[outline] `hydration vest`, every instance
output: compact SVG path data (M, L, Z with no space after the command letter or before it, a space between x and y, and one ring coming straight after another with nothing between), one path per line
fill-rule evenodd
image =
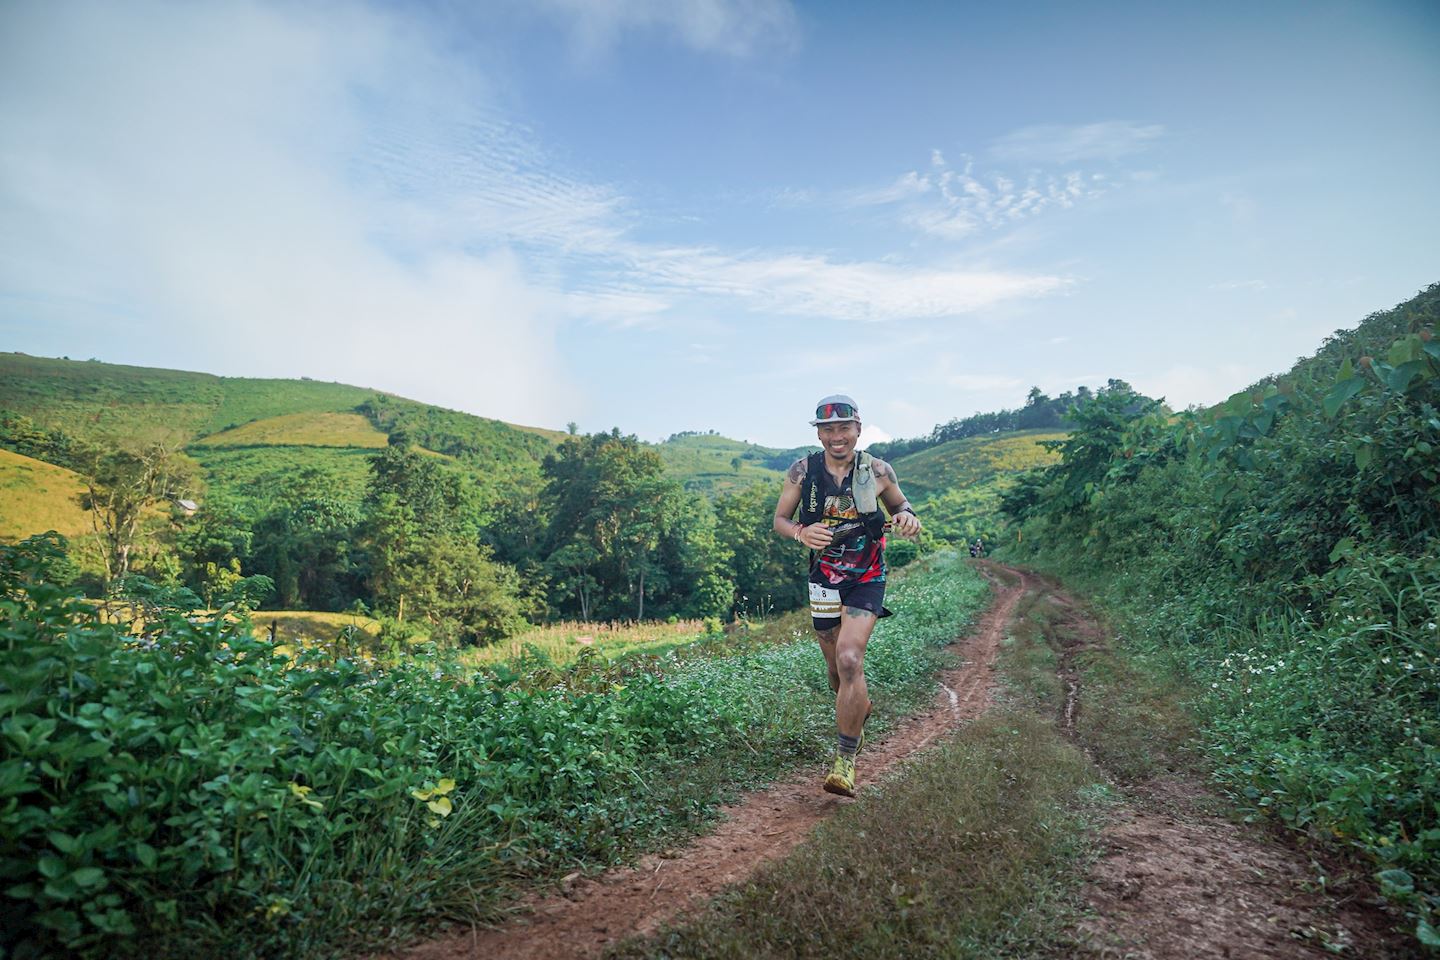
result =
M864 451L857 453L851 472L852 489L851 494L864 529L873 538L879 538L884 532L885 517L879 508L872 456ZM799 522L806 525L818 522L823 519L825 505L822 492L825 473L824 452L820 451L807 456L806 473L802 485Z

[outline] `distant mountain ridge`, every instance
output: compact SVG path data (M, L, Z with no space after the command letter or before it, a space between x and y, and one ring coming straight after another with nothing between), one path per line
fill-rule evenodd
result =
M266 418L305 413L350 413L375 397L395 397L385 391L311 379L236 378L204 373L86 361L37 357L17 352L0 352L0 408L30 416L37 421L86 439L158 425L180 431L187 443ZM457 415L555 439L563 433L465 414Z
M305 379L238 378L175 370L0 353L0 415L21 415L41 429L91 443L163 437L180 444L201 469L209 496L220 496L244 511L258 513L266 502L298 484L326 490L339 501L359 504L369 475L369 457L393 441L433 453L496 496L539 488L541 463L566 433L515 425L356 386ZM990 529L994 503L1014 473L1047 461L1037 442L1059 434L1006 433L952 440L942 425L927 440L875 445L877 454L890 453L908 495L918 508L929 509L937 533L956 539ZM818 447L773 448L699 431L683 431L656 446L669 474L690 490L711 498L761 484L778 490L788 464ZM72 516L73 506L40 506L47 493L31 484L33 471L10 479L28 492L26 516ZM45 461L64 460L32 448L17 451ZM25 524L16 517L0 535L14 537ZM79 478L48 489L70 491ZM19 461L6 461L5 468L14 475Z

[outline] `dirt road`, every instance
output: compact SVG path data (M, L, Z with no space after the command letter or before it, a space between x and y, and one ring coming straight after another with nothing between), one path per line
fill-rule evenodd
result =
M1362 883L1346 899L1316 891L1308 858L1279 838L1218 816L1203 784L1178 775L1131 787L1100 835L1102 851L1081 894L1089 915L1065 936L1075 957L1159 960L1218 958L1399 957L1412 955L1410 943L1390 931L1390 921L1366 898ZM599 956L610 942L654 931L795 848L820 821L847 802L821 792L813 769L727 807L717 830L686 847L644 857L636 866L573 881L559 894L529 899L519 916L504 926L433 940L391 956L397 960L555 960ZM973 632L952 646L965 663L943 674L935 701L865 753L861 784L894 774L903 761L962 723L978 716L993 703L996 658L1020 599L1030 590L1066 612L1052 641L1072 650L1104 641L1102 628L1081 605L1043 578L988 562L981 565L996 586L996 599ZM1085 696L1067 655L1061 671L1069 691L1061 725L1070 730Z
M595 878L578 878L560 895L536 898L525 904L525 915L503 926L424 943L394 956L408 960L459 960L463 958L555 960L598 956L607 944L637 934L649 932L754 871L761 864L782 857L800 843L820 820L848 801L820 792L818 771L808 770L727 808L717 829L685 848L647 856L632 868L613 870ZM927 710L910 718L883 741L866 749L861 782L886 776L896 765L964 721L980 715L991 702L995 662L1002 636L1027 583L1022 574L995 573L997 597L972 634L951 646L965 661L964 666L942 673L939 693Z

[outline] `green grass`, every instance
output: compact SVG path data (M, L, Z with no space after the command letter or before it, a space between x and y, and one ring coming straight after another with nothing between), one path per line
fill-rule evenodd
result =
M1032 955L1055 945L1054 912L1046 907L1067 895L1072 867L1084 850L1080 793L1095 782L1084 757L1043 721L1023 712L994 711L906 768L903 776L867 789L858 801L822 823L811 842L721 900L698 923L613 952L614 957L807 958L864 957L868 960L906 960L918 957L982 958Z
M1000 497L1022 471L1054 462L1058 457L1039 445L1043 441L1064 438L1064 433L1038 430L951 441L898 459L893 463L904 492L917 509L931 534L942 540L956 543L982 537L993 542L1005 525L999 511Z
M1064 439L1066 433L1044 430L1031 430L986 437L974 437L951 441L898 459L893 463L905 492L916 503L933 498L949 490L987 484L1038 466L1046 466L1058 460L1058 455L1047 451L1039 445L1043 441Z
M883 783L863 789L858 800L821 824L811 839L785 859L729 890L692 921L612 949L611 960L683 957L732 958L982 958L1067 956L1073 947L1066 934L1081 910L1078 893L1095 848L1094 833L1115 797L1094 760L1111 776L1123 770L1132 782L1172 768L1187 757L1183 745L1194 726L1177 702L1186 695L1155 665L1119 654L1088 612L1033 591L1023 597L1000 654L1001 703ZM1066 697L1073 680L1083 693L1072 734L1066 734Z
M576 660L587 649L611 660L640 653L661 653L691 643L708 633L706 623L700 620L682 620L672 623L661 621L628 622L615 623L563 622L532 627L517 635L491 645L464 650L459 656L461 662L472 667L515 661L538 654L555 666L563 666Z
M0 658L0 691L11 705L6 734L17 753L0 760L0 777L17 801L0 811L0 868L8 878L6 931L41 955L322 957L351 954L435 919L492 922L524 891L577 869L594 869L674 841L707 821L721 801L798 763L821 763L833 732L833 702L813 640L767 645L729 656L661 659L567 676L560 685L531 686L514 677L474 676L445 661L413 660L379 671L317 649L290 661L235 627L177 614L160 633L133 638L95 621L96 611L43 583L49 554L0 549L0 598L10 623ZM952 556L939 558L895 584L891 606L901 615L880 625L873 690L897 711L929 696L942 647L983 607L988 587Z
M195 446L188 451L203 466L210 496L221 495L257 516L267 512L281 494L303 479L311 489L323 491L325 495L356 504L362 500L369 477L369 461L373 450L318 447L276 447L230 448ZM306 474L313 471L313 477L306 479Z
M220 377L222 397L206 425L207 434L254 421L294 413L350 412L378 392L372 389L330 382L295 379L263 379Z
M387 435L374 428L367 419L356 413L307 412L286 414L255 421L208 436L196 442L199 447L284 446L311 446L378 449L387 446Z
M0 541L14 542L51 529L69 538L90 534L91 530L89 514L80 506L80 497L86 490L84 482L72 471L5 450L0 449Z
M269 379L222 377L201 373L0 353L0 408L27 415L45 427L58 427L81 439L127 442L160 435L190 442L274 418L314 415L251 428L242 442L232 434L225 442L344 445L375 446L374 430L362 432L358 422L320 417L324 414L355 414L362 403L379 402L388 412L380 431L391 425L409 429L415 442L443 453L514 456L537 463L563 433L532 427L517 427L504 422L426 405L363 387L305 379Z
M734 492L756 484L773 485L778 491L784 472L764 466L763 460L780 452L774 449L710 434L689 434L675 437L657 446L668 473L680 481L688 489L710 496ZM734 462L739 459L738 470Z
M309 643L334 641L349 626L372 638L378 635L380 623L372 618L353 614L316 611L258 610L252 613L251 617L256 637L269 639L270 629L274 624L276 643L293 648Z

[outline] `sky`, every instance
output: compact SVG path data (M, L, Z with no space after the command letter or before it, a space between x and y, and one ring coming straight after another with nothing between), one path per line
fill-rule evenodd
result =
M868 441L917 436L957 416L1020 406L1032 385L1052 395L1119 377L1176 408L1215 402L1317 350L1323 338L1440 280L1440 5L1433 2L963 3L742 0L495 0L491 2L203 2L5 0L0 22L0 350L243 376L333 379L524 425L632 432L649 441L696 429L782 448L809 443L814 402L839 391L857 399Z

